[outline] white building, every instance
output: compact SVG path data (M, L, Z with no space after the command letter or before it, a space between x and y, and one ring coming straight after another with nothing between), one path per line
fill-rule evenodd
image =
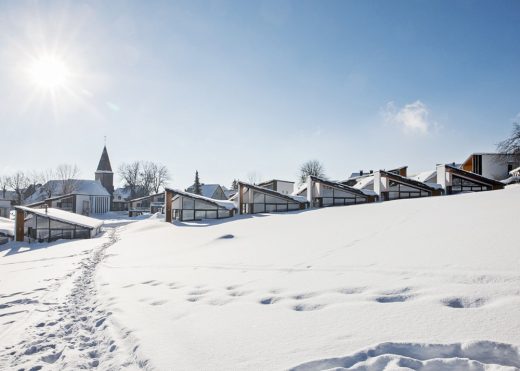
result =
M280 180L276 179L272 179L258 184L257 185L263 188L267 188L285 195L291 195L294 191L294 185L295 183L291 181Z
M110 193L104 188L100 181L92 180L68 180L68 185L69 193L63 195L63 182L58 180L51 180L39 188L28 200L27 206L34 207L41 207L45 205L48 207L60 209L71 212L84 215L99 214L110 211L111 199ZM47 197L50 192L51 197Z
M224 189L221 185L217 184L200 184L200 195L208 198L220 200L227 200L228 198L225 193ZM191 193L195 193L195 184L186 189L186 192Z
M474 173L489 178L496 180L502 180L507 179L510 175L509 173L514 169L520 166L520 156L497 154L499 153L473 153L461 165L462 170Z

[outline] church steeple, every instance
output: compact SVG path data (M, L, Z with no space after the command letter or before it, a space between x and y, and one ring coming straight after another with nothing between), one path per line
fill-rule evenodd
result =
M107 171L112 172L112 170L106 146L104 146L103 150L97 169L97 171Z
M112 195L114 191L113 180L113 172L111 166L110 161L107 150L105 144L95 175L95 180L100 181L107 191Z

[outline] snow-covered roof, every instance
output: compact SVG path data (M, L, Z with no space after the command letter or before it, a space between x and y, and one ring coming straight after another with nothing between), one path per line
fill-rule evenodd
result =
M340 183L312 176L311 175L311 179L314 181L322 183L330 187L334 187L338 189L361 195L370 196L375 195L375 192L374 192L370 190L360 189L353 187Z
M202 196L210 198L213 196L219 187L222 188L219 184L201 184L200 186L201 194ZM195 185L194 184L187 188L188 193L193 193L195 189Z
M353 188L360 189L360 190L365 188L373 184L374 180L374 175L370 175L368 176L364 176L357 179L357 182L354 186L353 184Z
M76 194L94 196L110 196L110 194L99 181L95 180L75 179L71 179L69 183L73 184L73 190L69 194ZM63 187L63 181L59 180L50 180L42 186L38 187L36 191L29 197L24 200L26 204L42 201L48 198L47 189L51 190L51 197L54 197L63 195L62 191Z
M159 192L161 193L152 194L145 196L144 196L130 200L128 201L130 202L134 202L143 200L156 197L164 194L163 192Z
M207 197L192 193L184 191L177 189L169 188L165 188L166 191L169 191L185 197L189 197L191 198L198 199L209 202L224 208L228 210L231 210L236 208L234 203L230 201L224 200L220 200Z
M253 185L248 183L243 182L239 182L239 184L251 189L258 190L256 191L267 193L277 197L288 199L301 203L303 203L307 202L307 201L306 197L294 195L283 194L281 193L268 188L265 188L257 185Z
M520 167L518 167L514 169L509 172L509 174L514 175L516 173L520 173Z
M425 171L411 177L411 179L422 182L427 183L435 183L436 181L437 170L431 170L429 171Z
M55 208L31 208L23 206L17 206L14 208L22 210L26 212L34 214L54 220L62 222L69 224L80 226L88 228L93 229L100 227L104 223L101 220L78 214Z

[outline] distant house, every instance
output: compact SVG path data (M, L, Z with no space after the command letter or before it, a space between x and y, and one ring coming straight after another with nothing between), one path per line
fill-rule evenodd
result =
M28 238L40 241L53 241L59 239L82 239L94 237L100 232L103 222L96 219L59 209L51 208L31 208L23 206L15 206L16 213L15 228L16 241L23 241Z
M229 189L223 186L222 188L226 197L227 200L231 199L237 192L237 190L233 189Z
M36 190L26 202L26 206L35 207L40 207L46 205L49 207L56 208L75 213L85 215L107 213L110 209L110 194L102 185L99 181L93 180L69 180L71 186L72 192L65 194L61 194L62 188L62 181L56 180L51 180ZM51 193L51 197L47 197L49 190Z
M374 190L374 170L366 171L362 171L362 170L358 173L352 173L349 179L339 182L341 183L358 189L367 190ZM397 168L386 171L389 173L393 173L407 178L407 166L402 166Z
M273 179L257 184L257 185L263 188L265 188L273 190L285 195L291 195L294 191L294 182L275 179Z
M175 189L166 188L164 193L165 201L165 218L167 222L172 222L172 220L189 221L207 219L219 219L232 217L235 213L235 206L233 202L225 200L212 199L207 197Z
M429 171L425 171L418 174L409 178L411 179L428 184L433 185L437 184L437 171L435 170L431 170Z
M7 218L11 217L10 216L11 204L11 200L0 199L0 217Z
M129 207L129 201L131 198L131 193L129 188L125 187L123 188L119 188L115 189L113 194L112 201L112 210L115 211L128 211Z
M308 204L306 198L301 196L283 194L277 191L267 188L238 181L239 189L238 194L233 197L235 204L238 209L240 214L268 213L273 212L284 212L305 209Z
M134 199L128 201L128 208L129 216L133 216L144 212L153 213L151 214L158 212L162 210L164 206L164 192L154 194Z
M446 194L454 194L464 192L475 192L492 190L503 189L505 184L494 179L485 177L476 173L467 171L451 165L444 165L442 164L437 166L437 183L444 189Z
M441 195L442 191L440 186L425 183L405 177L395 172L380 170L374 173L374 190L381 201L409 198L415 198Z
M318 177L309 176L306 183L295 192L295 195L305 197L309 203L310 207L318 207L339 206L359 204L373 202L377 199L374 192L367 190L362 190L340 183L326 180Z
M461 164L461 169L468 172L472 172L479 175L496 180L503 180L508 178L510 171L520 166L520 156L516 155L507 155L495 153L473 153Z
M201 196L213 199L222 200L227 200L228 198L225 193L223 187L218 184L201 184L200 187L200 194ZM192 185L186 189L186 192L191 193L195 193L195 185Z

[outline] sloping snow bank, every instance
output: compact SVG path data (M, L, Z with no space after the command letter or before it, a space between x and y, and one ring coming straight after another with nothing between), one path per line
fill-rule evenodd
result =
M306 369L322 369L328 367L346 367L347 363L328 363L331 357L343 360L365 353L368 358L355 367L368 370L403 367L418 369L461 368L490 369L489 359L477 355L490 349L505 349L492 360L496 367L517 367L520 338L520 250L518 246L518 207L520 200L520 186L511 186L501 191L350 206L274 215L261 215L221 221L172 225L156 220L141 221L128 226L117 243L110 247L97 275L98 289L119 327L132 333L133 344L149 361L148 366L162 369L286 369L300 365ZM450 351L441 357L437 351L443 347Z

